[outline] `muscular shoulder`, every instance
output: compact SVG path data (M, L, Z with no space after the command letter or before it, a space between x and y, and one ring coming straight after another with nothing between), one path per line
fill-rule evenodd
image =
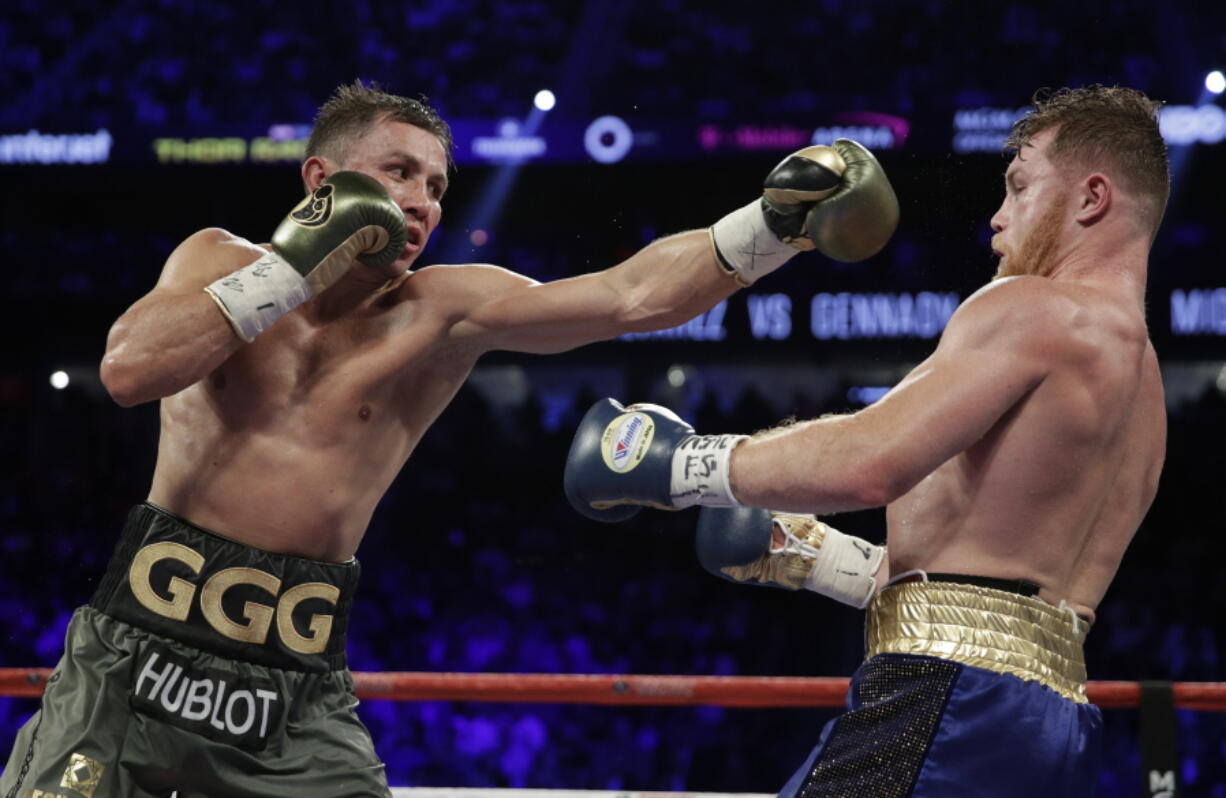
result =
M248 240L220 228L205 228L186 238L171 254L167 260L158 282L158 289L172 290L179 288L198 288L253 261L264 253L264 249Z
M1025 276L1007 278L992 282L977 291L961 304L950 320L944 337L966 345L989 344L998 346L1011 344L1035 351L1067 342L1071 333L1088 323L1087 309L1082 301L1063 287L1046 278Z
M191 252L208 252L223 257L228 254L245 257L252 255L258 256L268 249L255 244L249 240L221 228L212 227L197 231L184 240L175 251L183 250Z
M535 280L501 267L489 264L472 264L444 265L440 264L426 267L416 271L409 283L411 291L420 298L427 299L437 307L446 307L452 315L463 315L480 305L515 289L538 284Z

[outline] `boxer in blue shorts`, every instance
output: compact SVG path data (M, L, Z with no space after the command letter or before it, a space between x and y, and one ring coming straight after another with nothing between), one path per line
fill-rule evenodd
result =
M565 475L571 504L591 517L618 521L644 505L672 508L703 504L697 539L700 560L708 570L734 581L812 590L867 610L868 657L853 682L848 712L828 725L817 748L783 791L784 796L866 798L957 796L1086 796L1093 793L1101 716L1085 699L1082 644L1095 612L1156 492L1164 455L1166 422L1161 377L1144 318L1148 256L1169 196L1169 164L1157 120L1158 104L1132 89L1095 86L1036 94L1034 107L1012 130L1003 204L991 220L993 253L1001 259L994 279L957 308L933 353L878 402L856 413L791 424L751 436L701 435L666 408L604 400L589 410L575 436ZM874 546L818 521L815 515L887 506L887 546Z

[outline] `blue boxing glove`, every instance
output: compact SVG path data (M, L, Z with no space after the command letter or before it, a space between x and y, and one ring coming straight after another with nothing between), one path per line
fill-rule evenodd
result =
M876 574L884 560L885 548L839 531L810 516L778 513L752 508L703 508L699 517L695 545L700 563L710 573L730 581L781 587L792 590L807 589L856 607L863 608L876 590Z
M625 407L611 398L598 401L584 416L572 442L564 473L564 490L572 506L586 517L609 522L623 521L636 514L643 505L671 511L701 503L713 506L736 506L729 482L729 461L733 447L747 436L694 434L694 429L669 409L653 404L634 404Z
M700 563L704 569L716 576L729 580L765 584L761 580L735 579L727 570L745 568L767 554L772 546L773 526L770 512L761 508L739 507L735 508L706 508L700 513L695 539L695 549Z

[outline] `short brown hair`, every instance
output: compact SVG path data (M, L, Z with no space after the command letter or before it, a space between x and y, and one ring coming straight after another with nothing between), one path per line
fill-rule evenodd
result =
M385 119L411 124L432 133L441 143L446 154L449 167L453 165L452 153L453 143L450 127L435 110L424 102L425 98L419 100L387 93L376 84L365 85L360 79L351 84L339 86L332 95L319 109L306 148L305 157L324 156L343 163L346 149L374 123Z
M1169 193L1170 178L1167 148L1159 130L1158 112L1163 103L1149 99L1143 92L1125 87L1106 87L1097 84L1080 88L1040 89L1033 96L1033 109L1015 123L1005 146L1010 150L1020 150L1042 131L1056 128L1047 156L1055 163L1077 163L1093 167L1105 167L1130 191L1145 201L1145 217L1155 232L1162 218Z

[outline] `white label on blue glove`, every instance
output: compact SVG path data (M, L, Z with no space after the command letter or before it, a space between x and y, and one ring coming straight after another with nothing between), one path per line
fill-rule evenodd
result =
M673 452L670 492L672 503L678 507L686 507L698 504L717 507L733 507L739 505L732 493L730 482L730 459L732 451L739 442L749 436L739 435L695 435L685 438Z
M611 470L622 473L632 470L642 461L654 437L655 423L646 413L633 412L618 416L607 425L602 437L601 451L606 466Z

